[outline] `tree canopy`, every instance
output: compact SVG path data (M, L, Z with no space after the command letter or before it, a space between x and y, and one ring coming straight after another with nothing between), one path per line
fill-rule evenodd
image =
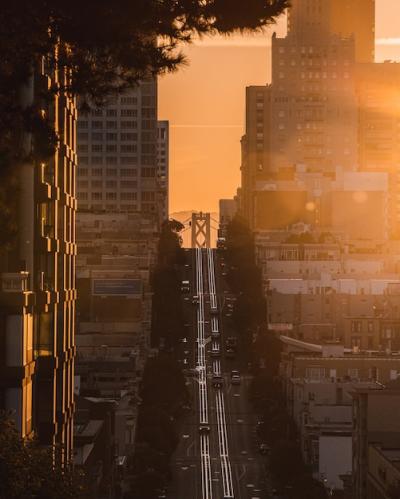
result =
M4 413L0 413L0 498L15 499L88 499L90 495L83 476L71 469L53 463L53 448L41 448L35 441L25 441L20 437L14 424Z
M288 6L289 0L202 0L88 0L84 2L77 0L34 0L16 0L2 5L0 13L0 67L3 83L7 84L7 78L25 78L33 62L51 53L51 47L60 39L71 49L57 56L59 64L67 66L72 71L71 90L78 94L90 96L96 102L101 102L105 95L116 88L122 89L128 87L147 76L173 70L185 59L179 49L181 43L191 42L194 36L209 34L230 34L236 31L251 31L258 30L275 21L276 17Z

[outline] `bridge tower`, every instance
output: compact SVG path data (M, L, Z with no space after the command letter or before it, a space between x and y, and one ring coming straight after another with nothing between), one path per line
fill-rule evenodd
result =
M211 248L211 220L210 213L201 213L192 213L191 224L191 234L192 248Z

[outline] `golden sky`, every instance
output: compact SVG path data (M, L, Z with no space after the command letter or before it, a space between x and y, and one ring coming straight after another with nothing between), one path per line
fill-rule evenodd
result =
M273 30L283 37L286 31L286 18L281 18L276 26L263 35L255 37L235 37L231 39L210 38L184 49L189 65L178 72L159 79L159 119L169 119L171 128L170 139L170 212L189 210L218 211L218 199L225 197L233 197L240 182L240 139L243 133L245 105L245 87L249 85L262 85L270 82L270 54L269 41ZM400 60L400 0L376 0L376 37L377 41L376 60Z

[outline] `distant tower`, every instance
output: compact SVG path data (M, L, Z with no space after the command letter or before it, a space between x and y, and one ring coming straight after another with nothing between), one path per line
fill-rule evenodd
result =
M192 213L191 223L192 235L192 248L210 248L211 244L211 220L210 213Z

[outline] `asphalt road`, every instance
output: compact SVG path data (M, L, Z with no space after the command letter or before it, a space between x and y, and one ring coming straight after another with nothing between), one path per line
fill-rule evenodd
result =
M187 254L187 264L183 271L183 278L191 281L191 292L183 297L187 333L186 340L182 345L181 360L189 370L197 367L204 374L186 378L192 397L192 409L182 421L180 431L180 442L172 460L173 477L168 490L168 499L223 499L227 497L238 499L268 499L263 470L265 465L264 458L259 454L255 431L257 417L252 413L248 398L248 392L251 376L243 368L239 359L226 359L224 353L224 337L231 335L229 321L226 315L230 294L221 271L222 267L220 259L213 250L196 250L190 250ZM221 337L216 341L220 348L221 355L211 357L211 324L215 317L213 329L218 328ZM212 383L212 372L220 370L224 380L222 388L213 388ZM231 369L239 369L241 373L241 385L232 385L230 381ZM206 436L199 434L199 426L203 418L211 430ZM199 304L192 304L192 299L195 295L199 296Z

